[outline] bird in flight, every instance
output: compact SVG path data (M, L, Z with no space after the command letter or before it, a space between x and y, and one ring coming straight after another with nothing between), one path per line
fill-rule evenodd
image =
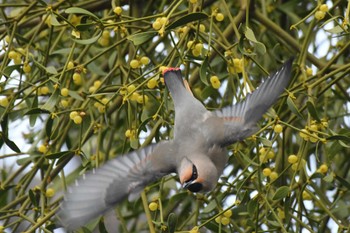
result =
M277 100L290 82L293 59L289 59L279 70L268 78L254 91L246 96L244 100L234 105L213 111L208 111L186 88L179 68L168 68L163 73L165 83L173 99L175 111L174 139L166 141L162 141L131 152L108 161L101 167L84 175L76 181L75 185L69 188L60 207L58 214L61 224L69 231L84 225L93 219L103 214L128 197L132 198L136 196L149 184L171 173L177 173L181 184L191 192L207 192L213 189L223 171L228 159L226 147L236 142L241 141L258 131L257 122L262 116Z

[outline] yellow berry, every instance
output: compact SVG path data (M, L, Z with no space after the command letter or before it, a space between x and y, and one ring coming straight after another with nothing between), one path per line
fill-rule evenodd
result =
M136 88L134 84L132 84L127 87L127 92L129 93L133 92Z
M225 211L223 215L228 218L230 218L232 215L232 210L228 210L226 211Z
M305 190L302 192L302 196L303 200L312 200L312 198L310 194L306 191Z
M118 6L114 8L113 11L115 14L120 15L121 15L121 14L123 10L120 6Z
M160 18L160 22L162 25L166 25L168 22L168 21L166 17L162 17Z
M165 66L160 66L159 71L161 73L163 73L164 70L168 68Z
M307 129L303 129L299 132L299 136L305 140L306 141L310 140L309 139L309 135L306 133L309 133Z
M205 32L206 27L205 26L204 24L200 24L199 27L200 32Z
M217 76L211 76L210 79L211 84L213 88L217 89L220 88L221 83L220 82L220 81Z
M74 62L70 61L69 60L67 67L67 69L73 69L75 65L74 66Z
M197 57L201 55L201 50L193 49L192 48L192 52L193 56Z
M130 62L130 67L134 69L141 67L140 66L140 62L138 60L134 59L133 58Z
M274 171L272 171L270 175L269 176L269 177L271 180L272 181L276 180L278 177L278 173Z
M135 92L133 92L130 97L130 100L135 101L137 101L140 95L139 93Z
M140 62L144 65L145 65L149 64L150 60L147 56L143 56L142 58L141 56Z
M299 158L295 155L293 154L288 156L288 161L290 164L294 164L297 163L298 159Z
M62 88L61 91L61 95L65 97L67 97L69 95L69 91L68 88Z
M100 104L97 108L99 112L100 113L104 113L106 108L105 106L101 105Z
M162 26L162 24L158 21L154 21L156 22L153 22L152 26L155 30L159 30Z
M5 41L8 45L10 42L10 38L11 40L10 36L7 35L5 38Z
M46 145L41 145L38 147L38 151L42 153L45 153L49 150L48 149Z
M221 13L217 13L215 17L216 20L220 22L223 21L224 17L225 16Z
M224 217L221 218L221 224L224 225L228 225L230 223L230 219L229 218L224 216Z
M285 212L280 208L278 208L277 211L278 213L277 214L279 218L283 220L284 218L285 220Z
M18 65L22 63L22 59L19 57L17 57L13 60L16 65Z
M264 155L266 152L266 148L265 147L261 147L259 150L259 155Z
M74 84L79 85L83 84L82 83L82 79L80 73L75 72L73 75L73 80Z
M327 4L322 4L319 8L320 11L327 12L328 11L328 7Z
M125 137L130 138L132 135L132 131L129 129L127 129L125 133Z
M141 95L137 98L137 102L141 104L149 102L148 101L148 96L146 95Z
M313 75L313 71L312 68L308 67L306 69L306 75L309 77Z
M97 80L93 82L95 83L92 85L96 88L99 88L101 85L102 84L101 81Z
M201 51L203 47L203 44L201 43L197 43L194 48L196 50Z
M49 88L46 86L44 86L40 88L40 93L43 95L47 95L49 92Z
M198 0L190 0L188 1L192 4L196 4Z
M268 160L269 159L273 159L275 156L275 152L273 150L269 150L266 156Z
M89 89L89 93L94 93L96 91L96 87L94 86L90 86Z
M28 73L31 71L31 67L27 61L26 63L24 63L22 70L23 68L23 72Z
M324 174L327 173L328 169L328 166L326 164L322 164L319 168L318 170L319 172Z
M82 117L79 115L78 115L74 117L73 120L75 124L81 124L82 122Z
M199 233L199 227L197 226L193 227L189 232L190 233Z
M191 49L194 43L195 42L191 40L187 42L187 48L190 49Z
M262 172L263 172L263 175L267 177L271 175L271 171L272 172L270 168L264 168Z
M149 209L152 211L156 211L158 208L158 204L155 202L151 202L149 205Z
M311 131L317 131L318 129L318 128L317 124L311 124L310 127Z
M69 116L71 120L72 119L73 121L74 117L79 115L77 111L72 111Z
M5 107L7 107L9 105L9 101L7 97L3 97L5 98L1 98L0 101L0 106Z
M61 104L63 108L64 108L68 107L69 103L67 100L61 100Z
M215 222L219 224L221 223L221 220L222 216L219 216L215 218Z
M18 53L15 51L11 50L8 54L8 57L11 59L16 59L18 57Z
M156 78L151 78L147 83L147 87L151 89L154 89L156 87L157 83L157 82Z
M314 143L318 141L320 139L317 138L317 134L316 133L312 133L312 137L311 135L309 139L310 141L310 142Z
M109 99L108 98L104 98L100 101L105 105L109 102Z
M280 133L284 130L283 129L282 125L278 124L277 123L274 127L274 132L276 133Z
M320 20L324 18L326 13L326 12L319 10L315 12L315 18L318 20Z
M46 191L45 196L49 198L53 197L55 194L55 190L52 188L48 188Z
M300 162L292 164L292 170L297 171L301 169L306 165L306 162L303 158Z

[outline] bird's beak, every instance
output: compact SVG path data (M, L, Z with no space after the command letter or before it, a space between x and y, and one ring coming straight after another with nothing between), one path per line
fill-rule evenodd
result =
M193 180L193 181L186 182L181 186L185 189L187 189L192 192L200 192L202 190L203 186L203 184L197 180Z

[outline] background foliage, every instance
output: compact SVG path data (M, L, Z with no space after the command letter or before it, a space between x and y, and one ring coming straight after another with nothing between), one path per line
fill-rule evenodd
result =
M119 230L125 232L157 231L174 232L256 232L267 231L290 232L330 232L349 230L350 202L349 163L349 84L349 3L345 1L223 1L180 0L176 1L44 1L4 1L0 2L1 76L0 90L1 150L0 232L33 232L39 228L41 233L55 230L55 213L63 192L74 179L87 170L97 167L116 156L149 143L171 138L174 118L173 106L160 74L163 66L180 66L196 97L209 109L219 108L243 99L247 92L255 89L267 75L280 67L283 61L292 56L296 56L292 82L283 96L261 123L261 131L256 135L230 147L230 159L224 174L213 191L204 195L194 195L178 187L176 176L167 177L147 188L140 199L135 202L124 201L116 210ZM85 233L98 225L101 232L106 230L102 222L95 221L86 228ZM154 211L149 210L148 203L153 205Z

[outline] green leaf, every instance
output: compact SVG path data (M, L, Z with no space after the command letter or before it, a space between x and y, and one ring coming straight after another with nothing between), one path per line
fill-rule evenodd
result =
M249 201L247 206L247 210L250 216L255 216L256 211L258 207L258 201L254 199L250 201Z
M16 163L20 166L24 165L25 164L30 161L32 161L37 158L43 155L39 154L34 154L36 155L31 155L27 157L21 158L17 160L16 159Z
M59 74L58 73L55 67L53 66L48 66L50 67L46 67L45 69L47 73L57 75L55 74Z
M57 103L59 97L59 93L58 89L56 89L53 94L52 94L48 100L41 108L42 109L46 110L50 112L52 112L52 111Z
M39 207L39 199L33 191L34 190L29 189L28 193L29 195L30 200L33 205L33 206L38 207Z
M152 31L150 32L143 32L131 35L126 38L131 41L132 41L135 46L140 45L144 43L150 39L156 36L157 34L157 33Z
M50 159L56 159L67 156L72 155L76 152L73 151L63 151L61 152L53 153L45 155L45 158Z
M62 24L57 20L57 16L56 15L52 13L50 19L50 21L51 25L56 26L61 26L64 24Z
M196 13L191 13L184 16L178 19L165 28L166 30L170 30L180 26L186 25L187 23L199 20L203 20L208 18L209 17L207 14L200 12L194 12Z
M0 135L2 139L9 148L15 152L20 153L21 153L21 152L17 145L4 134L0 132Z
M97 23L94 23L90 22L92 23L78 24L76 27L76 29L79 31L85 31L89 30L97 25L95 24Z
M335 175L336 180L337 180L344 186L349 190L350 190L350 183L345 179L337 175Z
M86 45L92 44L96 42L100 37L102 33L102 31L98 31L100 32L95 36L91 38L87 39L74 39L72 40L79 44Z
M257 52L260 54L264 54L266 53L266 49L265 45L257 40L254 33L250 28L246 26L245 31L245 37L250 41L254 43L255 43Z
M53 123L54 119L50 116L51 117L48 117L45 128L46 135L50 140L51 136Z
M34 108L32 109L31 109L28 111L24 113L24 115L28 115L39 114L50 114L50 111L44 109L38 108Z
M76 7L72 7L67 9L66 8L65 13L70 14L80 14L87 15L93 18L98 21L100 21L100 19L95 15L89 11L82 8Z
M282 186L278 188L275 193L273 197L272 196L272 200L280 200L288 196L289 192L290 192L290 188L287 186Z
M170 213L168 217L168 232L170 233L174 233L176 229L177 222L177 218L176 214L172 213Z
M325 139L330 140L336 140L345 141L349 143L350 143L350 137L343 135L335 135L331 136Z
M80 101L84 101L84 98L79 95L76 91L69 90L68 95L69 93L69 96L73 97L75 99Z
M272 147L272 142L269 140L265 138L261 137L259 137L260 142L266 147Z
M307 105L308 110L310 114L315 120L320 121L320 119L318 115L317 111L314 105L314 103L308 100L306 103Z
M287 104L291 111L300 118L303 119L303 117L297 108L290 96L288 96L287 100Z
M20 70L21 65L14 65L10 66L6 66L3 71L3 75L8 78L10 78L11 75L14 70Z
M200 71L200 78L203 83L207 86L209 86L209 84L207 80L207 76L208 62L208 56L206 56L201 66Z

